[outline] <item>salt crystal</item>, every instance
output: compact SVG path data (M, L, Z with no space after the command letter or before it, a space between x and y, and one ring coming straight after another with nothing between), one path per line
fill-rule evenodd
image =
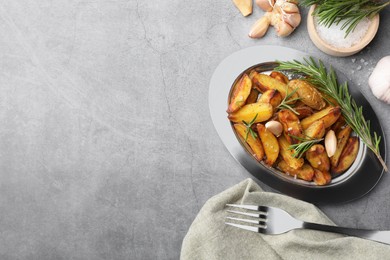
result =
M368 65L368 62L364 62L364 65Z
M366 61L363 59L360 60L361 64L362 63Z
M361 70L362 68L363 67L359 65L357 68L357 70Z
M356 59L354 57L352 60L352 63L355 63Z
M331 45L338 48L348 48L353 46L360 42L366 34L368 29L371 22L367 17L360 22L359 22L354 31L351 31L345 39L345 30L342 30L341 27L343 25L343 21L337 24L332 24L329 28L323 25L318 23L318 19L319 18L315 17L316 30L320 37L325 41Z

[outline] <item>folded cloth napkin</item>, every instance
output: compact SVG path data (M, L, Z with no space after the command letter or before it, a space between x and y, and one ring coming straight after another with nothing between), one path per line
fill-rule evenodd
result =
M243 230L224 224L226 215L226 204L230 203L272 206L282 208L295 217L305 221L331 225L335 224L314 205L284 195L263 191L252 179L248 179L213 197L207 201L193 222L183 241L181 255L181 260L194 259L198 260L203 259L268 259L327 259L355 259L390 259L390 246L372 241L326 232L299 229L278 235L265 235Z

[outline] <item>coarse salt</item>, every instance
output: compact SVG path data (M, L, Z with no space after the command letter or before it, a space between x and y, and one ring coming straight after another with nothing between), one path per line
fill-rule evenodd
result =
M329 28L324 25L318 23L318 18L314 16L315 27L316 25L316 30L321 39L325 41L331 45L337 48L348 48L353 46L360 42L366 34L368 29L371 22L367 17L360 21L354 30L350 32L346 38L345 37L346 27L343 31L341 28L343 24L343 20L338 24L332 24Z

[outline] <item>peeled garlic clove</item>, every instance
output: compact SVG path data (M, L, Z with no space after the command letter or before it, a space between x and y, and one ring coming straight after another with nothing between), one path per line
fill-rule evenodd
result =
M287 23L283 21L281 21L274 25L274 26L277 32L277 35L283 37L290 35L294 30L294 28L290 25Z
M270 22L268 17L266 16L264 16L258 20L252 27L249 33L249 37L254 38L259 38L263 37L266 32L267 32Z
M233 0L233 2L235 5L239 10L243 16L247 16L251 14L253 9L253 5L252 0Z
M337 145L337 139L334 131L333 130L329 130L325 137L324 144L325 142L325 147L328 157L330 157L334 155L336 151Z
M267 12L272 11L273 8L275 3L275 0L256 0L256 2L257 6L258 6L263 10Z
M390 72L389 74L390 68L390 56L385 56L378 62L375 68L369 78L368 83L374 95L374 96L390 105Z
M283 130L283 127L281 123L277 121L270 121L265 124L266 129L271 132L277 137L280 136Z

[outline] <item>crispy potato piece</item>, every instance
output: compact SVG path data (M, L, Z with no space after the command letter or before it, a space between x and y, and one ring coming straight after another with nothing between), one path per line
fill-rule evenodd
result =
M328 107L324 109L306 118L305 118L301 121L301 125L303 129L307 129L310 125L316 121L321 120L323 120L325 128L329 127L338 120L339 116L341 115L341 111L340 107Z
M308 181L312 181L314 176L314 170L310 165L305 163L300 169L295 169L289 166L289 165L286 161L282 160L278 163L278 168L282 171L286 173L286 174L293 175L297 176L297 178L302 179Z
M277 71L273 71L270 73L270 77L271 77L285 84L287 84L289 81L288 77L282 73Z
M313 179L316 184L320 186L326 185L326 184L330 183L331 179L331 176L329 172L325 171L321 171L317 169L314 169L314 177Z
M294 107L294 110L299 113L297 116L300 120L301 119L305 118L313 114L314 113L312 108L309 107L305 105L303 106L298 106Z
M259 91L256 89L252 88L250 93L246 101L246 104L249 104L257 102L259 94Z
M265 155L263 146L259 138L252 138L254 137L250 134L248 134L248 138L247 138L246 142L249 146L251 149L253 154L256 159L256 160L261 161ZM245 143L245 138L247 134L247 129L245 125L241 124L234 124L234 127L236 131L240 136Z
M263 146L265 153L266 157L265 162L267 165L271 166L274 164L278 157L279 153L279 144L277 139L271 132L266 129L264 125L260 124L257 124L257 130Z
M332 167L332 173L336 174L340 174L345 171L352 165L356 158L359 150L359 139L356 137L350 137L348 140L346 145L341 154L338 165L336 167Z
M290 94L293 90L288 87L288 85L281 82L273 78L268 75L262 74L256 72L252 72L252 79L253 87L257 88L260 92L264 93L266 91L271 89L275 89L279 91L282 95L283 99L289 92ZM291 97L291 99L294 99L298 97L298 93L294 93ZM294 103L294 100L293 102L290 103Z
M326 105L326 102L324 101L322 96L320 92L313 86L308 82L304 80L298 79L294 79L289 82L288 85L292 90L297 90L296 92L300 98L301 101L308 106L314 109L319 110L323 109Z
M333 106L340 106L338 102L332 97L326 94L321 92L322 95L324 99L327 103L330 102L332 102L328 105Z
M244 74L234 87L229 106L228 107L227 112L230 113L237 111L239 109L244 106L247 99L251 91L252 87L252 82L248 75Z
M284 109L278 112L278 118L283 127L283 132L285 137L289 144L293 144L300 143L298 139L291 137L294 136L302 138L303 138L302 132L303 133L298 117L291 111L286 109Z
M264 103L252 103L254 104L249 104L242 107L242 108L235 112L228 115L228 119L232 121L233 122L240 122L244 121L248 123L250 122L256 117L255 123L258 122L262 122L268 120L273 114L273 109L272 105Z
M337 135L337 142L336 151L334 155L330 158L330 160L332 167L336 167L338 165L340 157L346 145L352 131L351 127L349 125L344 128L345 129L340 130L338 134Z
M304 130L304 132L306 136L314 139L318 139L322 138L325 134L325 126L323 120L319 120L311 124L308 128Z
M324 146L320 144L316 144L311 147L306 153L306 158L312 167L317 169L321 171L326 171L327 173L330 169L330 162L328 157Z
M263 103L267 103L271 104L274 109L276 109L278 105L282 102L283 98L281 94L278 90L274 89L271 89L264 92L260 97L258 101L259 102Z
M344 117L341 115L335 123L331 126L331 130L333 130L336 134L340 133L338 132L343 129L347 124Z
M290 150L288 149L290 145L290 144L282 134L278 139L279 145L280 154L285 161L287 162L290 167L294 169L298 169L302 167L304 163L304 159L302 158L296 158L293 156L296 151L294 149Z

